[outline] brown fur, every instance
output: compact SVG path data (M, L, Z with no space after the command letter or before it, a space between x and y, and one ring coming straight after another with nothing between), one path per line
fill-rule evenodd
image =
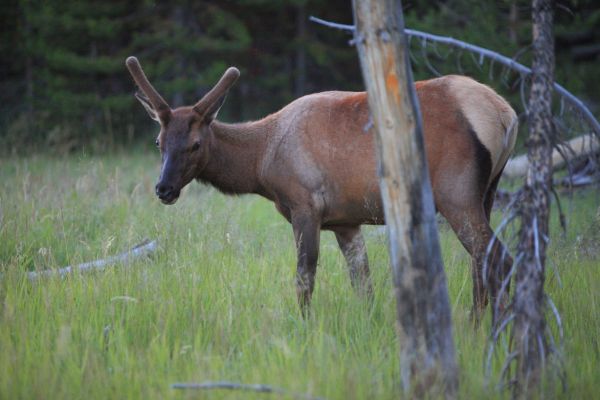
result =
M159 186L173 188L173 198L159 194L164 203L170 204L176 200L180 190L194 178L210 184L226 193L256 193L274 202L278 211L292 224L298 251L297 280L298 299L303 308L309 304L313 289L318 257L320 230L333 230L348 263L353 285L369 295L372 291L369 276L368 261L359 225L385 223L378 182L373 128L365 132L369 117L366 94L353 92L324 92L303 97L259 121L239 124L225 124L214 120L214 116L201 115L192 106L172 110L169 118L161 118L160 148L163 155L163 169ZM504 250L489 226L489 216L496 184L506 159L514 143L516 124L506 131L506 120L514 120L514 112L504 100L487 87L465 77L450 76L415 83L423 118L424 140L436 208L447 220L473 259L474 307L477 316L487 302L486 287L492 290L491 297L495 298L500 282L511 263L510 257L500 257ZM492 275L486 280L482 275L487 246L493 238L494 242L489 262ZM211 91L212 101L221 101L229 86L220 83L222 92ZM493 127L483 132L476 131L487 126ZM456 90L462 85L470 90ZM204 109L212 108L204 101ZM487 114L478 116L478 109ZM196 143L197 150L189 150Z

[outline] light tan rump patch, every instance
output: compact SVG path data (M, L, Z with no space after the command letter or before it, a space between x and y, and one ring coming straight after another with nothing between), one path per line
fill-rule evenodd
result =
M497 176L509 157L515 145L518 126L518 120L515 112L507 102L491 88L468 77L454 75L448 76L451 90L463 113L473 128L482 144L487 148L491 155L492 171L488 184Z

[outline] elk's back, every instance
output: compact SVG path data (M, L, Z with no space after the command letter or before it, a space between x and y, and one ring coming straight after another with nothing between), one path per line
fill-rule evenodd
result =
M322 202L324 227L364 223L383 224L383 215L377 175L373 125L369 118L366 92L323 92L298 99L280 111L279 127L274 134L271 161L285 176L281 183L293 188L291 197L297 197L300 202ZM457 194L464 197L482 196L493 179L500 173L514 145L516 137L516 115L508 103L490 88L466 77L452 75L415 83L423 120L424 142L435 202L455 199ZM310 198L303 198L302 192L310 192ZM466 193L448 193L458 190ZM285 200L293 203L294 198Z

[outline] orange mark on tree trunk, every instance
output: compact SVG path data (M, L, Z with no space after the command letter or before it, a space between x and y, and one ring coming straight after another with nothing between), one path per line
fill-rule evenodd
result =
M396 72L395 63L393 55L387 52L386 57L386 65L385 69L386 83L386 88L388 92L392 93L394 97L399 98L399 93L398 78Z

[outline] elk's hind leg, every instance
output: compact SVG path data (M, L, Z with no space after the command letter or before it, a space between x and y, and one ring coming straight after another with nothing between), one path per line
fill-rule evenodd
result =
M365 244L363 236L361 232L360 226L353 226L349 227L342 227L333 229L339 246L345 258L349 271L351 283L354 289L362 295L366 295L372 301L373 291L368 263L368 258Z
M315 278L319 253L320 229L320 220L315 212L307 211L292 211L291 216L291 220L294 233L297 251L297 266L296 285L298 301L304 316L308 314L311 299L314 288Z
M467 207L452 209L445 209L441 206L440 211L447 220L458 237L462 244L472 257L473 302L473 308L472 315L478 322L488 301L487 294L487 286L484 281L483 272L483 264L487 246L492 236L492 232L485 215L482 203L476 203L471 206Z
M496 300L507 266L510 268L511 260L500 241L495 237L491 228L484 205L474 200L461 207L440 207L440 211L447 220L463 245L472 257L473 305L472 315L476 323L479 321L488 302L488 289L492 302ZM484 266L487 262L488 275L484 276ZM496 318L496 310L492 309L492 316L494 322Z
M506 282L505 288L503 289L504 282L508 277L513 264L513 259L505 248L501 241L494 235L493 238L494 242L491 247L489 246L490 251L487 255L487 263L491 266L490 271L491 273L488 279L492 309L492 318L495 322L497 317L497 312L502 313L508 301L509 289L509 282ZM484 203L484 209L488 222L492 222L490 219L497 188L502 172L500 172L492 182L485 196Z

